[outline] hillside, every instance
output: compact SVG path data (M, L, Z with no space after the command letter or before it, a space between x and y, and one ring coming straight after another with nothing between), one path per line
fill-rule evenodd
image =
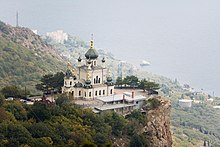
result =
M0 21L0 83L0 87L10 84L19 85L23 86L26 84L30 90L35 91L34 85L39 81L41 76L47 73L53 73L65 69L66 64L64 61L50 45L45 44L39 36L34 34L31 30L27 28L13 27L4 23Z

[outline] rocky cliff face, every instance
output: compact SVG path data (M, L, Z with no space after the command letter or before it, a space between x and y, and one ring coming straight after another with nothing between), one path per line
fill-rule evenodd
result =
M170 130L170 113L171 105L170 101L165 99L166 98L159 97L154 98L156 99L160 102L160 106L147 112L146 116L147 118L147 123L144 127L142 131L142 132L148 141L150 147L171 147L172 145L172 138Z

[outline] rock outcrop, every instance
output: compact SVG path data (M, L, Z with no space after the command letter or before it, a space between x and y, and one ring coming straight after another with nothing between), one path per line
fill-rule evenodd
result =
M150 147L171 147L172 145L172 138L170 130L170 113L171 105L170 101L165 99L166 98L158 97L153 98L157 100L161 103L160 104L158 107L148 111L146 115L147 119L147 123L144 127L142 131L142 132L148 141Z

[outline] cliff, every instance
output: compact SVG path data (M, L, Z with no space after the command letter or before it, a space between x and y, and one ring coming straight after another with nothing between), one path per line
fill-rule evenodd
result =
M136 132L136 136L134 133L132 137L124 135L123 137L115 138L113 138L113 146L118 147L126 147L128 146L133 147L137 146L158 147L171 147L172 145L172 138L170 128L170 115L171 105L170 101L164 98L159 96L160 97L155 97L151 99L149 99L143 109L148 111L147 112L144 116L143 123L139 123L141 122L139 119L134 121L136 122L133 125L134 128L136 128L134 132ZM132 120L127 119L130 121Z
M160 103L160 105L158 107L148 111L146 115L147 119L147 123L144 127L142 131L142 135L143 133L145 137L148 141L150 147L171 147L172 145L172 138L170 130L170 115L171 105L170 101L165 99L166 98L159 97L153 98L159 101Z

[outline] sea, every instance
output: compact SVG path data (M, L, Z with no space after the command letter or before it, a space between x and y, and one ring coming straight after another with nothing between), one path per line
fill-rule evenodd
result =
M199 91L203 91L215 96L220 96L220 1L218 0L151 0L108 0L47 0L43 1L25 0L0 0L1 5L0 14L0 20L12 25L16 26L16 12L18 12L18 25L22 27L27 27L38 31L39 35L43 35L47 32L61 30L88 42L89 43L92 34L94 35L95 47L113 53L115 57L133 64L137 66L144 60L150 62L150 66L143 67L143 70L168 77L172 79L176 79L182 84L187 84Z

